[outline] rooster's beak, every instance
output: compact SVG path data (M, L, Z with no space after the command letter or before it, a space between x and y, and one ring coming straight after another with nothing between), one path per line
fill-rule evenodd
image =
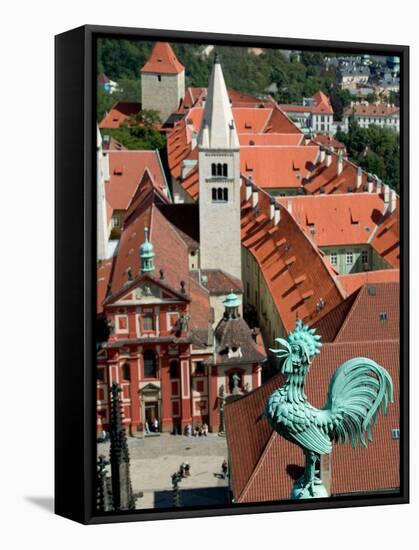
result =
M287 369L288 362L287 360L291 353L291 348L287 340L280 338L275 338L275 342L281 345L282 349L273 348L269 348L269 351L273 353L277 357L286 360L284 360L281 368L281 372L288 372Z

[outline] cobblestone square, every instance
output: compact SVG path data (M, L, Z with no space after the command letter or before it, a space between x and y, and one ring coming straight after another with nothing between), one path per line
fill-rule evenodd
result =
M132 487L135 493L142 492L143 496L137 499L136 505L138 509L173 507L173 495L171 477L178 470L181 463L186 461L190 466L190 476L183 479L179 485L180 498L182 506L209 505L223 504L228 502L228 480L221 478L221 466L223 461L227 456L226 439L214 434L198 437L176 436L168 434L151 435L142 439L128 437L130 457ZM98 443L98 453L109 457L109 443Z

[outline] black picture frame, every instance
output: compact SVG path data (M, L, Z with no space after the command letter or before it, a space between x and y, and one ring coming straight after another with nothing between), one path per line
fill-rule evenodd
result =
M409 50L408 46L205 33L164 30L110 27L87 25L56 36L55 43L55 256L55 428L55 513L84 524L90 524L288 511L409 503L409 210ZM96 230L95 165L96 120L95 115L96 77L95 70L95 42L98 37L196 42L236 46L259 46L337 52L358 52L399 55L401 66L400 99L402 107L400 125L401 153L401 179L403 190L401 197L401 364L401 475L400 494L376 495L294 501L269 502L258 504L238 504L227 506L138 511L97 515L95 508L96 439L95 434L95 363L94 326L96 293L95 268Z

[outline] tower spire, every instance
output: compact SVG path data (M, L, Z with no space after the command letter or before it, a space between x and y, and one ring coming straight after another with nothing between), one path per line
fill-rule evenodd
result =
M213 67L208 87L201 129L198 140L198 145L205 148L218 149L239 149L239 142L235 126L231 107L220 62L219 56L215 54Z

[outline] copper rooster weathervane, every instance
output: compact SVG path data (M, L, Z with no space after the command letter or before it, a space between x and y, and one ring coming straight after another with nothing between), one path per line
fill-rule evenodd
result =
M286 377L284 385L271 394L266 403L265 414L272 428L281 436L302 448L305 455L305 470L303 476L294 483L291 494L291 499L318 498L330 496L327 491L316 468L321 456L332 453L332 442L350 443L354 448L358 441L362 446L367 447L367 441L372 441L371 429L380 410L386 415L388 403L393 401L393 385L391 377L385 369L369 358L359 357L348 360L338 368L330 381L326 403L322 409L318 409L310 404L304 390L306 377L310 368L313 358L321 352L321 337L300 320L296 324L295 330L286 339L276 338L275 342L282 348L269 350L277 357L281 359L281 371Z

